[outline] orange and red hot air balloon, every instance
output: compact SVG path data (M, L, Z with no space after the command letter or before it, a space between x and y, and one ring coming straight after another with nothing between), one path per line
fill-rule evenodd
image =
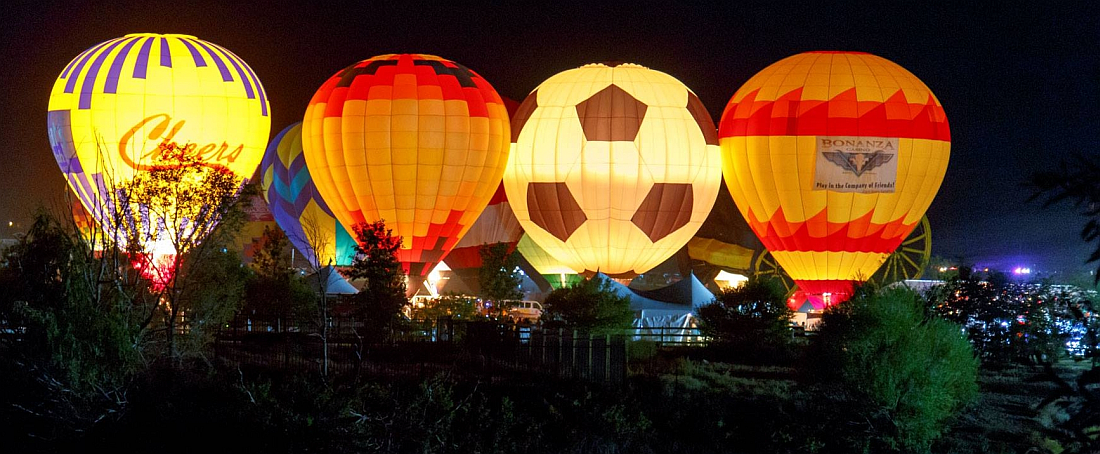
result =
M356 224L381 220L404 240L398 256L410 278L409 292L416 292L422 279L459 241L491 199L499 185L508 156L510 134L508 114L499 94L481 76L461 65L436 56L405 54L377 56L354 64L338 72L320 87L306 109L302 129L304 157L318 191L338 220L349 230Z
M869 278L917 225L942 184L950 153L950 132L943 106L920 80L899 65L878 56L856 52L808 52L788 57L760 71L735 93L724 111L719 128L725 178L737 206L757 236L810 300L820 306L845 301L850 295L854 283Z

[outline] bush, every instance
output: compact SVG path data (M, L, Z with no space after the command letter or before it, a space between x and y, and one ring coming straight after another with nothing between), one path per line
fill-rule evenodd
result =
M786 306L784 291L774 280L753 278L742 286L719 293L713 303L700 307L697 311L701 332L710 338L713 346L723 352L732 354L739 359L780 359L789 356L792 337L791 319L794 312Z
M597 277L579 282L575 285L553 291L544 302L543 320L551 323L558 322L577 329L588 330L595 333L614 331L629 327L633 319L629 298L615 293L609 279Z
M632 340L627 343L627 349L628 361L633 362L641 362L651 360L657 356L658 352L658 346L656 342L649 340Z
M469 320L478 318L478 301L473 297L457 294L449 291L448 293L424 302L423 307L416 307L411 310L411 318L415 320L428 320L433 321L440 318L451 317L462 320Z
M815 346L814 371L819 384L848 408L838 413L849 413L853 422L861 421L875 437L869 442L904 451L925 451L946 427L947 420L976 397L979 362L959 325L926 314L916 294L907 289L892 289L877 293L859 291L850 301L826 310Z

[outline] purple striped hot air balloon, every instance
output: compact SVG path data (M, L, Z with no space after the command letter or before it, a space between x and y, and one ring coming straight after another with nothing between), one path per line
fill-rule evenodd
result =
M335 218L326 203L316 190L302 152L301 121L284 129L271 141L261 162L261 169L263 193L277 224L283 229L293 246L306 257L314 267L350 265L355 255L355 240Z

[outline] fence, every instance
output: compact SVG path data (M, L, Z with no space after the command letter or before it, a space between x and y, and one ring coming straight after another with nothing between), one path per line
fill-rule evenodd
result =
M697 327L637 327L626 330L626 335L637 341L650 341L655 343L660 347L701 347L707 345L707 340L701 333Z
M476 376L487 381L506 380L534 375L608 383L620 383L626 376L628 335L592 335L566 330L542 330L538 326L491 322L458 322L447 320L413 322L401 330L388 333L384 338L372 340L361 336L362 323L350 318L333 319L328 332L328 369L330 374L342 375L349 374L395 377L423 377L442 372ZM249 367L310 373L319 372L325 356L324 343L314 326L286 320L262 321L245 317L232 322L216 338L214 345L215 357Z

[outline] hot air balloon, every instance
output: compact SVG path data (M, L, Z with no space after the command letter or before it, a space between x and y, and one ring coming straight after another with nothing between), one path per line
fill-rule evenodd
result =
M831 305L849 298L854 283L869 278L887 257L918 224L942 183L950 154L950 131L943 107L926 86L907 70L884 58L857 52L808 52L783 59L756 74L733 95L722 116L719 129L725 178L738 208L761 241L807 296Z
M398 257L410 278L409 293L417 291L424 277L465 234L491 198L500 181L508 153L509 123L504 103L491 85L476 73L452 61L429 55L402 54L377 56L346 67L323 84L309 103L303 121L303 144L305 159L317 189L337 219L349 229L359 223L382 220L404 241Z
M140 248L148 253L164 255L177 253L160 232L194 225L193 220L158 217L148 207L134 206L120 198L120 191L145 172L171 161L165 150L173 149L200 165L226 172L241 183L252 175L263 154L270 128L270 107L260 81L244 61L225 48L189 35L131 34L100 43L82 52L63 69L51 92L48 111L49 138L55 158L75 194L105 231L117 231L119 222L144 232L115 240L141 242Z
M275 220L297 251L301 252L313 267L338 266L349 266L355 256L355 240L333 215L329 207L317 191L312 179L303 154L301 130L303 123L297 122L281 131L270 143L261 163L260 171L264 197Z
M513 121L512 134L513 147L504 179L506 194L526 234L551 255L572 269L626 277L645 272L675 253L692 237L709 214L721 184L721 166L715 126L700 100L683 84L667 74L632 64L609 65L591 64L554 75L536 88L522 103Z

